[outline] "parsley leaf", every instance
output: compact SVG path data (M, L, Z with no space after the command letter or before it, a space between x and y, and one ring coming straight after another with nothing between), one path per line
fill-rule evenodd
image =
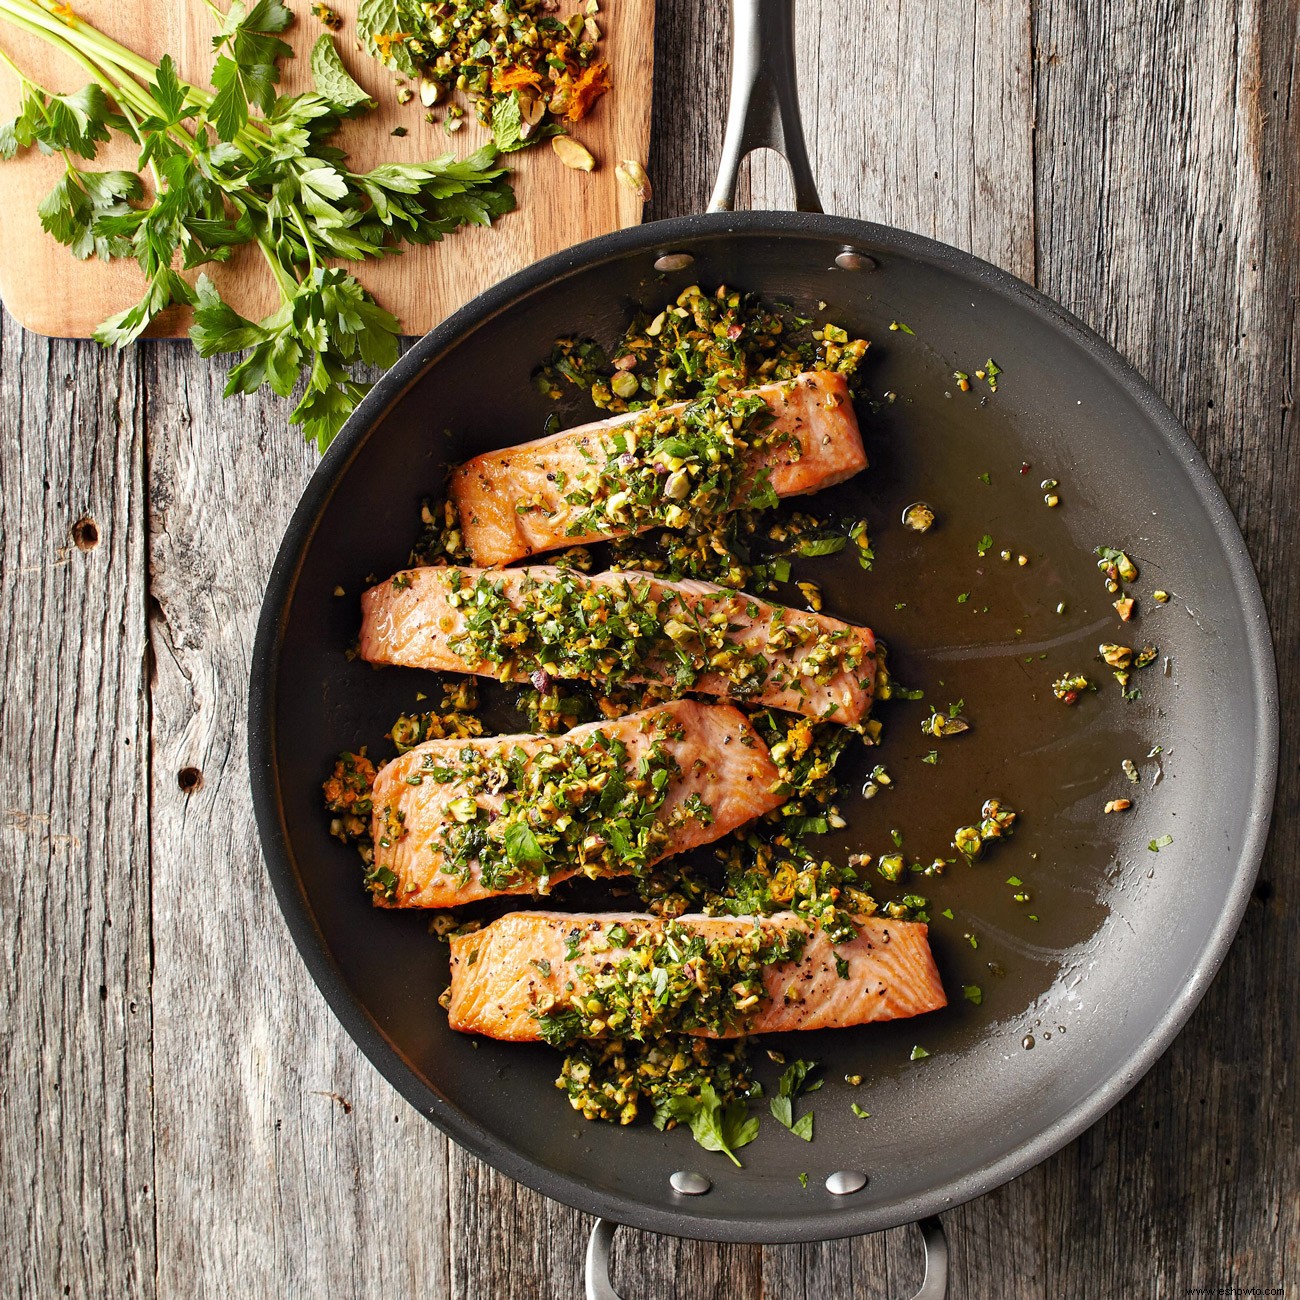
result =
M752 1142L759 1132L759 1120L749 1115L745 1103L737 1099L723 1105L710 1082L704 1082L697 1097L685 1095L669 1097L665 1109L671 1118L688 1123L696 1141L703 1149L722 1152L738 1167L743 1167L734 1152Z
M249 11L240 0L230 6L221 30L212 42L214 50L225 51L217 60L211 75L211 81L217 92L209 111L209 119L222 141L231 141L248 122L250 106L256 106L265 115L270 114L275 104L280 75L278 61L293 54L292 48L277 35L292 23L292 12L277 0L258 0Z
M813 1112L808 1112L795 1121L793 1114L795 1099L802 1093L812 1093L822 1086L823 1080L819 1078L809 1082L809 1076L819 1068L818 1063L804 1060L797 1060L788 1066L779 1079L777 1096L770 1098L770 1112L778 1122L804 1141L811 1141L813 1136Z
M281 397L299 393L290 420L323 450L371 386L357 368L390 366L396 359L399 324L354 277L329 262L384 257L402 243L431 244L465 224L485 225L514 208L515 197L491 144L462 160L448 155L424 163L384 165L356 174L330 138L345 118L370 102L363 89L349 76L328 34L318 40L310 58L316 92L278 96L279 60L293 52L280 35L293 19L281 0L236 0L213 40L215 97L182 80L173 59L114 61L101 34L83 19L70 20L46 39L70 47L98 80L73 94L52 96L25 77L19 115L0 128L0 158L31 147L64 155L65 173L38 208L42 226L78 257L134 257L148 285L140 300L101 323L93 336L104 345L124 346L135 340L164 309L179 304L197 307L191 335L202 356L247 352L227 375L226 395L269 387ZM280 305L261 321L249 321L230 308L205 276L192 288L179 272L227 259L243 244L255 244L279 289ZM92 171L78 166L116 132L138 148L134 171ZM150 186L136 173L150 171Z
M121 216L131 211L130 201L139 199L143 192L139 177L132 171L91 172L69 167L64 175L40 204L38 212L42 228L82 260L94 255L105 261L130 252L130 242L121 236L104 233L100 224L108 218Z
M544 854L532 830L523 822L511 822L506 828L504 834L504 842L507 855L513 865L541 864L544 860Z
M801 556L808 557L818 557L834 554L844 549L847 544L847 537L841 535L825 537L800 539L796 544L796 549Z

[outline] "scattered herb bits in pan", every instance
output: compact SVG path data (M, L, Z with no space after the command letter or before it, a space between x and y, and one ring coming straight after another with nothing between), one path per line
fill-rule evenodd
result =
M1037 594L1058 566L1015 548L1014 520L978 518L927 486L930 500L875 507L869 471L853 496L817 485L805 501L784 501L746 457L778 442L767 392L823 375L818 391L850 404L870 435L872 413L867 340L833 322L726 287L693 286L636 312L618 339L561 338L533 378L557 410L540 440L518 442L452 470L450 497L425 503L409 566L367 590L359 657L446 673L449 683L483 679L499 710L489 725L474 689L449 689L438 712L402 714L389 733L398 755L384 764L375 747L342 755L325 788L334 833L359 842L369 887L383 906L399 904L406 879L393 852L419 835L411 789L444 801L435 863L418 841L421 870L450 885L515 891L492 912L438 925L451 947L451 982L441 999L455 1030L548 1044L563 1054L555 1085L584 1118L685 1128L701 1146L740 1166L753 1140L821 1142L836 1113L817 1119L821 1065L792 1046L753 1051L762 1035L826 1028L872 1040L866 1023L926 1014L985 1024L1006 971L1008 932L1023 943L1055 896L1040 885L1038 826L986 757L1003 728L1000 698L968 691L964 657L912 662L911 644L935 602L988 614L991 583L1017 583L1034 592L1006 655L1003 687L1042 701L1043 726L1064 735L1103 708L1094 677L1109 670L1126 692L1160 652L1126 627L1141 627L1138 564L1114 546L1098 550L1112 632L1081 634L1060 650L1061 621L1096 619L1082 593ZM737 712L744 729L694 753L662 735L634 754L618 728L681 706ZM909 681L895 679L884 640L836 616L847 573L870 594L852 607L898 620ZM488 568L479 553L487 495L507 520L529 520L520 568ZM943 1038L898 1027L890 1070L940 1069ZM894 816L899 787L963 795L951 819ZM941 581L897 565L898 554L921 555L950 539L963 558ZM973 492L1036 486L984 459ZM489 461L508 471L477 499L455 486ZM835 706L817 693L842 676L853 677L862 707ZM612 877L612 901L592 910L574 876ZM1119 833L1134 802L1108 791L1094 808ZM741 769L759 781L737 817L722 803ZM966 379L992 390L1001 369L989 362ZM1143 844L1154 855L1174 846L1168 832ZM670 841L686 830L698 850L679 854ZM892 744L920 762L882 760ZM930 944L951 968L943 988ZM843 1077L856 1088L872 1073L859 1067ZM739 768L726 755L732 743L746 752Z

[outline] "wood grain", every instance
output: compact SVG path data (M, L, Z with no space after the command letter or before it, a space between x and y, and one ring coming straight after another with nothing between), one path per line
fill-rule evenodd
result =
M359 278L413 335L423 333L470 298L517 269L573 243L639 222L642 203L613 173L619 160L646 158L651 111L654 15L653 0L620 0L600 13L615 92L604 97L571 133L588 147L600 164L591 175L566 169L547 144L508 156L520 207L490 229L467 228L439 242L365 267ZM130 261L78 263L38 225L37 204L61 175L62 161L32 151L0 166L0 209L5 212L5 239L0 242L0 300L28 329L63 337L88 337L104 318L138 301L145 288L144 276ZM358 171L389 161L416 162L454 152L462 157L490 138L469 113L456 136L426 121L418 97L405 107L396 102L393 76L357 47L355 16L359 0L340 0L332 6L345 22L336 42L347 67L378 103L375 111L345 125L336 138ZM204 84L213 59L209 45L215 24L202 1L139 0L127 6L108 0L83 0L75 12L114 38L155 60L170 50L195 84ZM278 295L257 251L244 248L229 263L206 268L224 295L242 314L258 320L278 306ZM37 83L51 90L74 90L85 82L84 72L33 37L0 25L0 44ZM306 54L324 29L304 2L287 36L299 56L284 65L284 88L291 93L311 88ZM151 326L151 336L183 335L188 328L189 313L173 308ZM12 116L17 102L17 80L0 65L0 121ZM133 167L133 151L121 142L105 150L96 166ZM575 0L565 0L561 14L580 8Z
M149 727L143 492L145 409L138 354L110 355L26 336L6 317L0 337L0 631L6 683L0 702L0 770L6 775L0 821L0 931L3 935L4 1051L0 1055L0 1290L7 1294L150 1295L155 1261L155 1188L151 1078L151 929L147 799Z
M263 868L249 806L245 735L249 655L262 588L281 533L315 457L285 432L282 409L271 403L245 405L233 420L220 396L220 375L194 363L187 345L165 345L149 351L145 379L152 398L148 513L152 643L155 662L150 791L154 913L154 1075L159 1214L158 1295L225 1297L277 1295L412 1296L447 1292L449 1242L445 1232L420 1226L447 1222L446 1140L390 1090L355 1050L316 992L282 924ZM186 795L177 778L186 767L202 772L202 786Z
M0 906L13 1043L0 1069L0 1293L190 1296L574 1297L589 1220L513 1184L447 1143L361 1060L309 981L270 899L249 816L243 733L248 655L263 581L283 527L312 466L274 401L220 402L220 377L184 347L155 342L124 358L23 337L9 321L0 340L0 523L7 680L1 750L12 806L37 818L9 825ZM1300 160L1296 101L1300 0L970 0L941 8L898 0L799 0L799 56L814 164L827 210L906 225L963 246L1034 280L1120 346L1155 383L1211 460L1257 561L1277 638L1285 715L1282 781L1270 850L1238 941L1189 1027L1136 1091L1082 1138L1017 1181L947 1215L956 1294L980 1300L1182 1296L1189 1286L1283 1287L1300 1279L1299 1085L1289 1046L1300 1029L1300 944L1295 925L1300 854L1300 522L1295 418ZM717 1247L621 1230L614 1248L614 1280L627 1299L810 1300L911 1295L921 1275L918 1234L902 1228L873 1238L803 1247ZM712 182L725 99L724 6L660 0L650 216L698 209ZM743 188L753 203L789 200L784 165L764 155L748 167ZM105 539L90 555L60 552L70 522L90 508ZM96 847L92 870L66 856L62 834ZM201 768L202 788L182 795L178 772Z

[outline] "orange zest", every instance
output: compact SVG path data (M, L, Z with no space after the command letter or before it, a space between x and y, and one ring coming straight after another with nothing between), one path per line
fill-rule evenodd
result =
M404 41L410 38L411 33L400 32L391 32L379 33L374 36L374 42L382 58L386 60L391 59L393 45Z
M598 98L612 88L607 64L600 62L588 66L572 84L570 91L570 101L564 115L567 120L576 121L585 116Z
M543 82L543 75L538 71L521 66L513 66L493 75L491 85L494 92L508 93L512 90L528 86L541 86Z

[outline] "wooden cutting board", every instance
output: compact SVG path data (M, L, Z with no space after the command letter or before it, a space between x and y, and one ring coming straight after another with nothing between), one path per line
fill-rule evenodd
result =
M597 19L605 34L600 47L611 68L613 88L571 132L598 160L590 174L564 168L547 142L508 156L519 208L489 228L466 228L436 244L353 269L382 305L399 316L407 333L421 334L483 289L542 256L641 220L641 202L614 174L620 160L646 161L650 127L654 0L606 0ZM63 161L32 150L0 165L0 300L21 324L43 335L86 338L103 319L140 299L146 282L134 262L78 261L40 228L36 207L59 177ZM466 155L488 138L469 112L463 128L453 136L426 120L417 96L408 106L397 104L393 75L358 47L355 19L358 0L330 0L344 23L335 40L348 69L379 104L373 112L345 125L335 138L358 172L387 161L421 161L451 152ZM205 86L212 63L210 39L217 26L201 0L76 0L75 13L116 39L154 60L171 51L185 77ZM241 249L228 263L205 268L233 307L256 320L274 308L278 297L256 249ZM38 40L0 23L0 46L39 84L59 93L75 90L87 80L81 70ZM291 93L309 88L308 52L324 29L305 0L290 0L296 19L286 36L299 56L282 64L283 87ZM102 148L95 169L133 166L135 147L117 142ZM0 64L0 121L13 117L18 103L17 79ZM165 337L185 334L188 313L174 308L156 321L148 333ZM404 138L390 134L399 125L408 128ZM578 7L565 0L562 15Z

